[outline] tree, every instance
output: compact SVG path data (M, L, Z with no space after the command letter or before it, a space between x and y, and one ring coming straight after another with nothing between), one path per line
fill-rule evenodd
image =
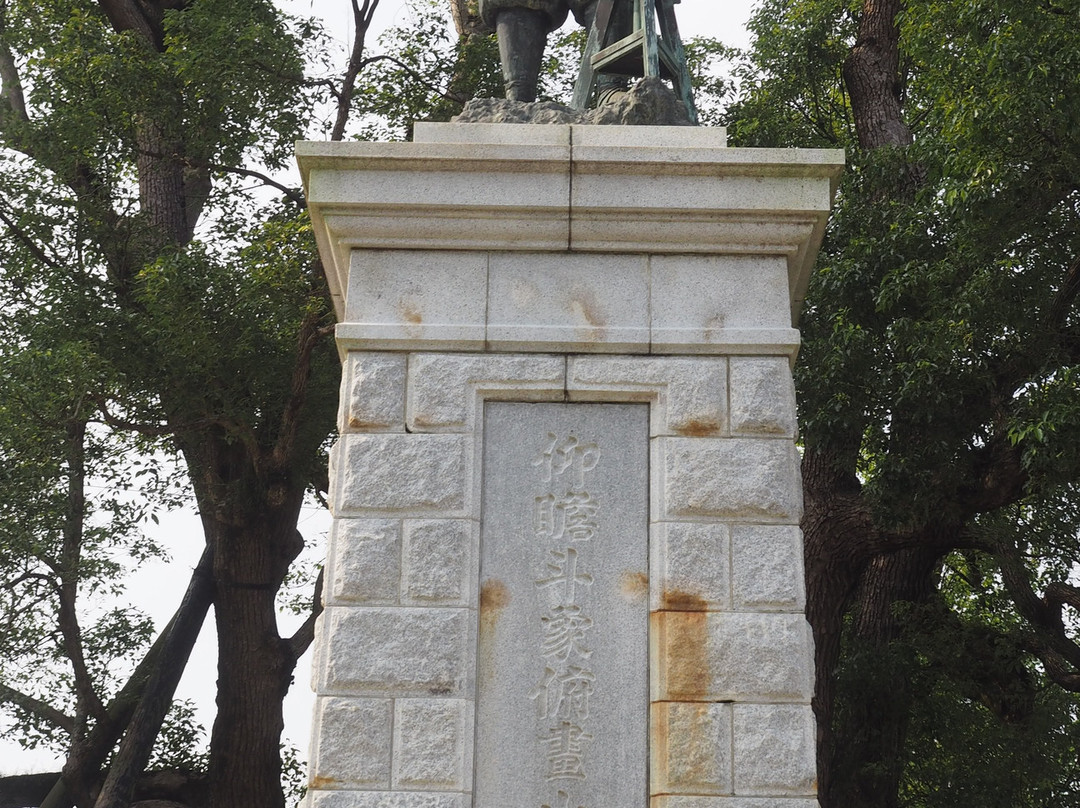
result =
M195 632L212 598L219 635L218 710L209 747L209 792L214 806L281 806L281 706L296 660L311 641L316 608L294 636L280 637L274 600L303 542L296 519L306 492L320 486L335 406L337 365L330 336L333 316L300 195L249 166L277 169L287 161L321 91L336 100L334 133L340 138L376 0L354 3L356 30L351 62L342 80L305 77L305 46L319 35L313 24L284 18L269 2L83 0L75 3L0 1L0 137L5 165L0 196L5 324L4 367L15 381L0 405L7 510L3 515L8 590L23 610L3 639L25 657L35 651L65 658L73 702L53 704L31 676L19 681L6 665L0 697L44 737L63 737L69 748L63 783L50 804L90 806L104 776L101 766L133 714L138 740L115 754L98 806L127 804L171 696L168 680L185 658L180 637ZM180 613L124 687L108 660L149 646L147 621L124 611L82 626L75 607L78 595L116 582L117 554L158 552L139 542L137 523L173 495L153 478L158 464L129 468L127 449L178 457L203 521L207 553ZM244 186L253 182L274 189L278 199L252 197ZM33 614L54 609L61 616L58 634ZM87 497L89 483L106 486L108 494Z
M808 610L816 644L821 806L1059 805L1076 799L1075 725L1080 658L1075 629L1080 592L1070 581L1080 555L1077 364L1080 359L1080 230L1077 219L1080 101L1075 3L996 0L950 3L931 0L765 2L751 23L756 36L739 103L727 111L735 144L846 147L850 165L808 298L798 376L803 442ZM992 772L959 748L994 734L1010 754L986 756ZM1012 772L1012 787L1000 789L1002 760L1018 763L1033 747L1044 751L1042 766ZM977 776L944 777L941 768L959 763L977 767Z

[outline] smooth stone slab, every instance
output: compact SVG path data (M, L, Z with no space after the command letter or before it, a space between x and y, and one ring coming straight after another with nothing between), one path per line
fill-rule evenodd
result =
M647 659L648 621L647 534L648 406L635 404L536 404L495 402L486 404L484 452L475 808L553 808L606 806L645 808L647 791L648 680Z

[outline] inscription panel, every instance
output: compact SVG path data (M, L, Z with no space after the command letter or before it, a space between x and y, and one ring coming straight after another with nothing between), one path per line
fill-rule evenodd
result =
M648 658L648 406L636 404L538 404L489 402L485 405L478 672L476 808L644 808L647 801Z

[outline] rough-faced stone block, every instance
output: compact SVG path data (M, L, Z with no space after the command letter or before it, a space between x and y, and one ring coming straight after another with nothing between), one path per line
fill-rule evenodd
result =
M703 353L711 346L723 345L730 340L730 333L749 330L773 330L791 328L786 261L781 257L733 256L651 256L652 343L654 351L667 348L680 351L694 350Z
M439 346L447 349L474 350L483 348L487 289L487 253L480 251L422 251L352 250L345 318L350 340L365 339L372 348L421 349Z
M809 701L812 689L811 677L813 646L809 627L802 614L774 614L667 611L652 614L653 628L650 639L653 645L652 684L654 701Z
M649 349L649 285L647 259L641 255L603 255L580 253L530 253L503 252L491 254L487 339L489 350L522 351L643 352Z
M455 790L466 791L471 788L474 702L458 699L397 699L395 703L393 765L393 787L414 790Z
M357 514L384 515L423 515L466 516L469 502L471 443L464 435L435 435L384 434L380 435L346 435L341 439L337 461L340 484L336 515Z
M794 438L796 430L796 411L794 386L788 357L730 357L731 430L733 434L771 434Z
M474 612L464 609L438 608L332 607L327 609L325 636L328 648L320 692L407 696L470 696L473 673Z
M441 794L420 792L385 791L356 791L322 792L309 792L307 805L311 808L467 808L468 796L461 794L445 793Z
M819 808L817 800L812 798L770 797L723 797L663 795L651 798L650 808Z
M735 704L733 708L735 793L742 795L766 794L773 795L814 795L816 791L815 739L817 730L810 705L752 704Z
M478 524L470 520L458 519L454 520L406 520L403 525L404 541L402 580L402 602L423 605L472 605L474 550L479 544Z
M414 354L409 359L407 422L412 432L466 432L476 429L478 393L482 393L484 399L512 398L561 399L565 383L566 358L542 355L484 355Z
M655 512L661 520L711 518L797 522L802 512L802 497L798 455L793 442L784 440L734 438L722 439L661 438L653 441L654 461L654 493L657 498Z
M392 604L397 602L399 593L400 567L401 526L397 520L337 519L334 523L331 542L331 555L327 604L349 603Z
M732 765L731 761L732 729L731 706L726 704L661 702L652 705L651 772L651 792L670 794L732 794Z
M655 402L652 408L650 429L651 435L719 436L727 432L727 359L708 357L679 358L667 357L575 357L570 359L567 388L572 399L582 401L651 400Z
M312 789L384 788L389 785L391 769L390 745L392 722L392 702L388 699L371 699L340 697L318 698L314 725L313 754L309 781Z
M805 605L805 592L802 535L798 527L781 525L769 526L733 525L732 530L732 598L735 609L803 611Z
M377 353L351 351L346 354L343 366L339 428L341 433L354 432L404 432L406 357L401 354Z
M664 610L713 611L727 609L730 605L729 526L721 523L654 523L651 528L653 565L651 588L652 610Z

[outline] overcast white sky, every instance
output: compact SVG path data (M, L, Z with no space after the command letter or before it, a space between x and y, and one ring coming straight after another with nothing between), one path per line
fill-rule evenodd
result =
M131 599L152 614L160 627L168 620L179 601L202 546L202 532L198 517L191 511L164 516L161 526L149 526L173 551L173 563L168 566L158 564L146 566L131 584ZM730 46L745 47L748 43L744 25L757 0L683 0L676 10L680 31L684 38L695 36L712 36ZM199 716L209 732L213 717L215 670L215 642L211 615L177 692L179 697L194 700L199 706ZM306 758L313 698L310 692L309 651L298 667L294 686L286 701L286 741L299 748ZM278 0L278 5L293 14L314 14L320 16L340 47L339 64L344 65L351 36L351 8L349 0ZM60 762L46 753L25 751L12 742L0 738L0 775L37 771L55 771ZM388 27L409 23L407 0L382 0L374 20L375 29L368 40L369 52L377 52L376 36ZM324 512L309 507L303 514L300 528L315 557L321 557L329 520ZM287 622L282 631L288 631L295 621Z

